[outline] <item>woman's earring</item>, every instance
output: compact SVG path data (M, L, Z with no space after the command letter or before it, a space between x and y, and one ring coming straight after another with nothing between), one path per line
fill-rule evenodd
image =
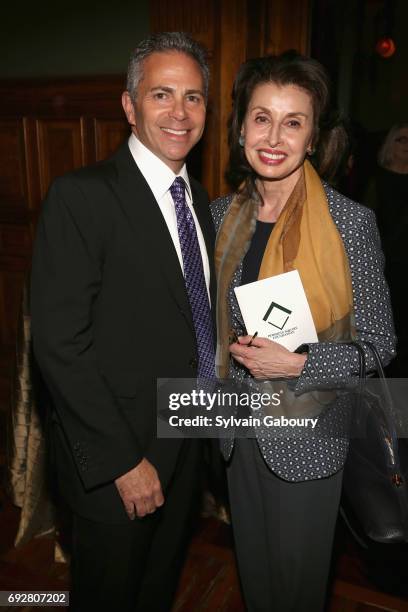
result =
M310 156L311 156L315 153L315 149L314 148L310 148L307 150L307 154Z
M244 146L245 142L245 137L241 134L239 137L239 144L242 148Z

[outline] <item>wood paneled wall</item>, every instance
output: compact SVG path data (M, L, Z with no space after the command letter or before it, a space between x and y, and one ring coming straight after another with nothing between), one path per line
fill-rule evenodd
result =
M16 325L22 287L30 262L32 243L41 202L53 178L70 170L103 159L116 149L129 132L120 103L120 98L124 83L124 76L0 82L0 407L8 404L10 369L14 348ZM223 177L228 154L226 126L231 107L230 96L233 80L239 65L247 58L292 48L307 52L309 44L310 0L151 0L151 31L188 31L208 48L212 75L206 131L203 140L193 158L196 170L212 198L228 191Z
M288 49L294 49L307 54L309 50L311 11L311 0L180 0L176 2L169 0L151 0L151 30L155 32L181 30L189 32L209 50L211 74L210 95L206 127L203 144L202 173L202 180L212 198L228 192L228 186L223 178L228 157L227 132L227 122L231 109L231 93L233 81L238 68L242 62L249 58L271 53L279 53Z
M69 80L0 82L0 408L8 406L11 368L13 361L17 319L21 298L21 290L30 266L31 252L36 223L43 199L53 178L75 168L95 162L110 155L130 132L120 104L124 76L110 78L97 78L73 81Z

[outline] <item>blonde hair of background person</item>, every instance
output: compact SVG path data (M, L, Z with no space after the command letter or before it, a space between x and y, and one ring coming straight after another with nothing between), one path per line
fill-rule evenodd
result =
M406 157L406 161L398 160L399 153L398 149L405 144L408 150L408 122L394 124L389 131L378 154L378 162L380 166L396 172L404 173L408 173L408 154ZM398 135L401 131L405 131L406 133L399 136ZM406 140L403 142L399 142L400 137Z

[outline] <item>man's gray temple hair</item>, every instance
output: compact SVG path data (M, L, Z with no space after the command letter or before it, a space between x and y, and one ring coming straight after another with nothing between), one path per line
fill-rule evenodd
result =
M158 52L165 52L176 51L184 53L194 59L197 63L202 73L204 85L204 94L206 101L208 96L209 76L209 68L207 60L207 53L204 47L184 32L161 32L150 36L139 43L132 53L129 62L127 76L127 84L126 88L133 100L136 99L138 85L143 76L143 63L146 58L152 54Z

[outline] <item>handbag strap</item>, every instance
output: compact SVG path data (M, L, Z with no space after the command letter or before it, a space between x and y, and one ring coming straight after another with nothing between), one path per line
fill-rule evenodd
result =
M365 379L366 377L366 355L364 347L367 347L371 353L374 359L375 364L375 368L380 378L384 379L386 378L383 367L380 355L376 346L372 342L368 341L354 340L356 341L349 342L348 344L355 347L357 349L359 358L359 372L360 378Z
M347 344L349 344L357 349L359 364L359 372L358 395L358 408L360 407L361 403L362 394L364 390L365 386L366 378L366 373L365 352L363 346L358 341L354 341Z
M392 395L389 389L380 356L377 348L371 341L358 341L348 343L357 349L359 357L359 382L358 393L359 399L356 407L360 408L362 404L364 391L366 387L367 379L366 354L364 349L364 345L374 358L375 368L378 374L379 383L381 387L382 409L381 422L379 421L381 431L387 450L387 455L389 462L389 467L396 471L396 473L400 471L398 448L398 438L395 424L396 418L396 414L393 405ZM397 482L393 483L398 486Z
M364 374L364 379L366 379L366 365L364 347L365 345L373 356L378 377L380 381L382 394L387 406L388 416L391 417L396 418L396 414L394 409L392 396L389 388L379 352L375 344L370 341L355 341L353 344L358 348L360 357L364 364L362 373Z
M377 372L380 378L385 379L386 379L380 355L377 348L374 343L373 343L369 341L360 341L363 346L367 346L371 353L374 358L375 363ZM356 342L357 344L359 341Z

